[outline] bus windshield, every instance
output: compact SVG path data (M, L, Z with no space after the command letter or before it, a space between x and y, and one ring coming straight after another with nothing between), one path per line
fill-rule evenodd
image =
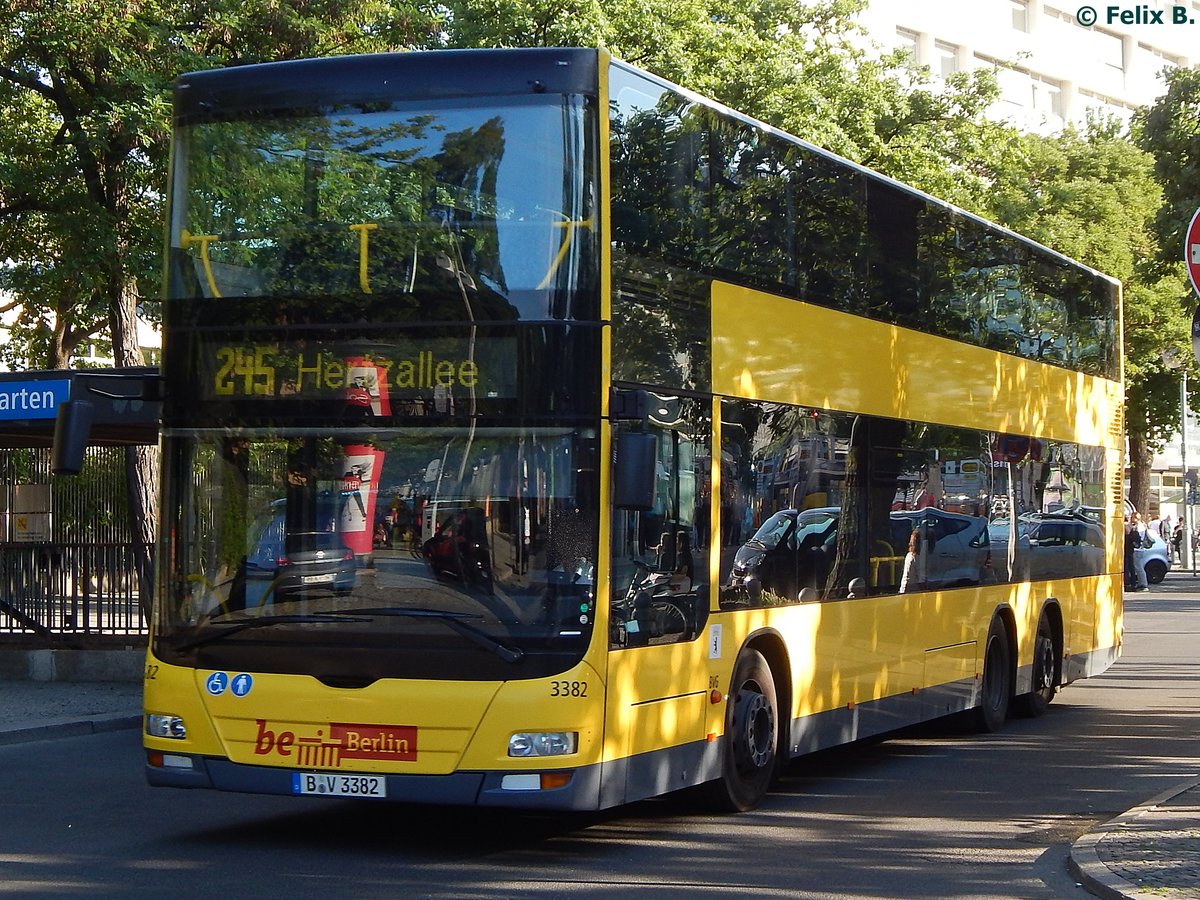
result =
M361 298L381 295L413 297L409 311L429 320L437 311L420 302L447 294L462 307L465 294L477 319L499 306L494 318L562 317L550 304L553 290L577 275L592 243L593 223L581 160L585 103L581 97L538 95L497 99L484 105L468 100L396 101L196 123L180 128L175 147L176 191L172 204L173 297L256 297Z
M594 436L564 430L427 428L376 437L370 444L349 445L330 438L212 437L177 443L187 476L177 480L183 517L172 524L170 579L158 626L160 652L198 665L328 675L369 681L382 677L520 678L580 655L591 633L594 609L592 562L596 557Z
M233 85L177 121L172 174L167 322L174 350L164 365L173 389L164 403L165 517L155 652L179 665L314 675L335 684L361 685L383 678L514 680L561 672L582 658L594 625L593 575L599 516L597 468L599 329L571 327L596 316L594 102L577 93L355 100L349 88L335 99L292 96L306 107L243 106Z

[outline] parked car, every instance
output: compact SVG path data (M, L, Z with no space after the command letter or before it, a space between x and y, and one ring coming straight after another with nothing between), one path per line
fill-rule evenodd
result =
M278 596L306 592L329 590L339 593L349 593L356 585L357 567L354 555L336 532L294 532L264 535L247 558L247 579L268 580L270 589Z
M794 509L781 510L767 519L749 540L736 551L730 575L730 584L740 584L753 577L764 590L790 599L795 598L804 587L818 588L823 585L836 551L836 532L839 509L834 506L799 511Z
M1165 539L1147 527L1146 535L1150 538L1150 546L1135 549L1135 558L1138 564L1144 568L1148 583L1153 584L1158 584L1162 582L1172 565L1170 550ZM1124 502L1124 515L1127 523L1135 511L1134 507L1127 498Z
M913 579L923 590L983 583L995 579L991 569L990 539L986 519L934 508L891 512L888 539L877 541L872 551L874 589L897 589L911 533L921 532L924 551ZM824 507L805 510L785 509L773 514L736 553L730 575L730 584L740 584L754 578L762 589L792 599L806 588L823 589L836 553L839 507Z
M988 520L984 517L956 513L932 508L891 512L892 544L896 554L903 556L911 531L920 529L925 543L923 580L927 587L934 588L973 585L996 580L992 568L992 554Z
M454 511L446 517L432 537L422 545L422 555L436 576L444 576L459 580L465 585L490 589L492 581L491 562L487 534L487 522L484 510L477 507L468 507Z
M1047 580L1100 575L1106 570L1106 546L1104 529L1094 520L1080 514L1027 514L1017 518L1018 533L1013 578L1017 580ZM989 525L997 565L1006 569L1008 562L1009 524L1007 520L995 520Z

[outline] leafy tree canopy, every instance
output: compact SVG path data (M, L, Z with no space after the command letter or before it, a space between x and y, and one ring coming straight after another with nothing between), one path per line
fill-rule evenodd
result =
M122 0L104 5L78 0L0 0L0 157L0 257L9 263L0 273L0 287L9 290L24 310L6 353L11 364L57 367L66 364L77 345L99 331L109 330L118 364L139 363L132 327L134 306L141 296L156 296L162 226L162 194L169 143L171 81L180 72L216 66L312 55L392 49L431 39L437 20L401 2L330 0L318 4L205 2L174 5L152 0Z
M1157 447L1179 424L1178 392L1167 387L1179 378L1164 367L1162 351L1169 346L1185 346L1191 329L1177 300L1179 273L1154 265L1160 248L1153 224L1162 202L1162 190L1154 176L1154 159L1118 133L1111 123L1093 123L1084 133L1070 129L1055 137L1024 135L1008 147L991 201L991 214L1014 229L1120 280L1124 286L1124 316L1127 391L1126 426L1132 437Z
M1166 91L1152 106L1141 111L1135 120L1135 138L1139 146L1153 156L1155 173L1163 188L1164 202L1154 223L1160 246L1160 258L1171 265L1181 260L1184 233L1200 201L1200 69L1176 68L1165 73Z

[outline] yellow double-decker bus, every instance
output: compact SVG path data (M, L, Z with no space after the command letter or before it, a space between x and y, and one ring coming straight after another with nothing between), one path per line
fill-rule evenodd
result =
M603 808L687 788L728 809L753 808L789 758L954 713L996 730L1013 710L1039 714L1063 684L1103 671L1121 647L1122 364L1117 283L1032 242L590 49L540 49L414 53L287 62L189 74L177 81L165 307L162 537L145 694L146 775L154 786L570 810Z

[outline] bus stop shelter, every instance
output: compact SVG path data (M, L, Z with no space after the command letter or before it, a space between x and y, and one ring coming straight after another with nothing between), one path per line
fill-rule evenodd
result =
M147 632L138 602L139 591L136 558L149 549L135 542L130 521L124 447L157 445L161 410L158 368L150 367L113 369L0 372L0 642L42 646L100 646ZM67 402L87 404L91 425L84 465L79 475L53 475L53 449L56 423Z

